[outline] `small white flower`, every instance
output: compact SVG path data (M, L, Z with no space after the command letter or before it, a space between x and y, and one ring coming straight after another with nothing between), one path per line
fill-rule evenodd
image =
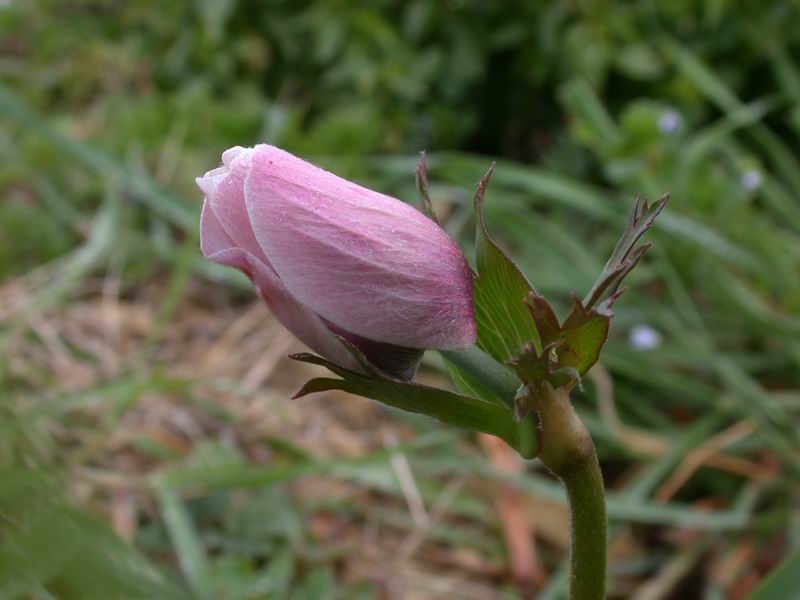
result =
M762 182L762 176L759 170L753 169L749 169L741 174L739 181L742 188L748 191L753 191L759 188Z
M629 337L629 344L634 348L638 350L648 350L658 347L662 341L662 335L655 329L648 325L636 325L630 330Z
M663 112L659 119L659 128L662 134L667 135L671 135L677 132L680 128L682 124L682 117L677 111L669 109Z

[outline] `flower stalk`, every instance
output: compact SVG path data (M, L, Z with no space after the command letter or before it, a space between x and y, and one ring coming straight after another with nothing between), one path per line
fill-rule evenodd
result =
M543 463L564 485L569 503L571 540L570 559L570 600L602 600L605 596L607 537L607 522L603 480L594 444L590 435L571 404L566 387L554 388L546 381L537 386L534 402L540 418L541 449L539 456Z

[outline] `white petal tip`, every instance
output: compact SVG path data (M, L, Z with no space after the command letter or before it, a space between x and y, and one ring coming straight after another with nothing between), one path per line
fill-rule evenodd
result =
M222 155L222 162L225 167L230 167L234 160L244 153L252 152L252 148L247 148L240 146L235 146L224 151Z
M219 182L229 173L228 169L224 167L219 167L221 168L214 169L208 172L203 176L195 179L197 185L207 197L211 196Z

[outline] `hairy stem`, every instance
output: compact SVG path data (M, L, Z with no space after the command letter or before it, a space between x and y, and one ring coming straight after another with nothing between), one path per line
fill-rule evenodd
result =
M603 481L594 445L590 435L571 405L568 392L562 388L555 389L544 381L536 391L537 407L541 422L542 448L539 456L542 461L564 484L569 502L571 538L571 561L570 600L602 600L605 596L607 537L606 512Z

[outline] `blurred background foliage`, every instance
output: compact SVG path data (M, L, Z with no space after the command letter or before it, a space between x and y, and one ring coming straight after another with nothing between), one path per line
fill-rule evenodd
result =
M611 249L634 193L674 196L651 238L656 244L618 305L611 344L576 400L597 440L609 489L612 526L612 598L744 598L785 559L792 570L800 543L800 427L800 3L725 0L509 2L201 0L196 1L4 0L0 5L0 439L0 598L483 598L564 597L563 535L541 523L545 500L564 512L557 490L535 462L507 474L470 437L340 396L291 404L289 395L309 372L279 360L290 348L240 277L201 261L195 237L201 197L193 182L228 146L271 142L375 188L413 202L416 151L428 149L434 199L450 233L470 249L472 187L492 158L500 162L486 201L489 224L543 293L564 303L587 290ZM512 582L496 502L508 485L523 495L543 572ZM235 366L200 353L228 335L233 321L260 334L230 347ZM800 598L777 571L763 598ZM441 365L431 357L423 376L444 386ZM400 565L381 566L411 539L416 543ZM247 370L271 356L266 375ZM351 440L343 450L331 432Z

